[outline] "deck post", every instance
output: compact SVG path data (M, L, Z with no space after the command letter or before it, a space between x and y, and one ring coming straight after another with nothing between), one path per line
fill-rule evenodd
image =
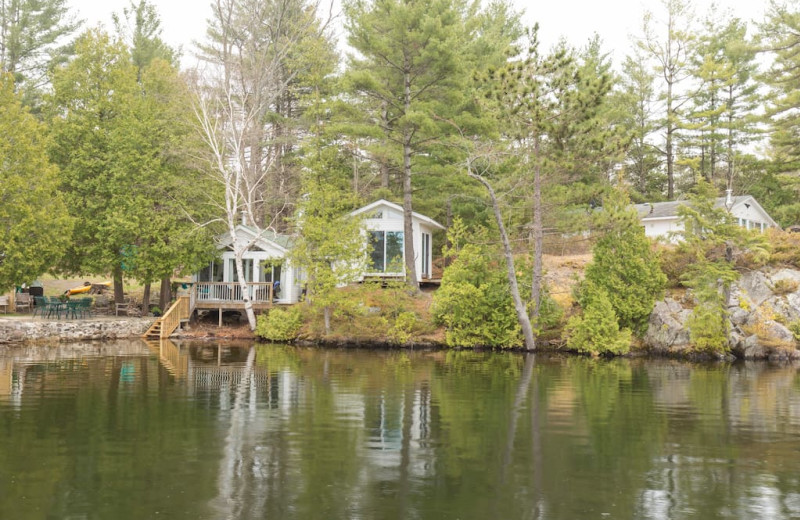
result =
M221 328L222 326L222 320L223 310L222 306L219 307L218 322L218 327Z

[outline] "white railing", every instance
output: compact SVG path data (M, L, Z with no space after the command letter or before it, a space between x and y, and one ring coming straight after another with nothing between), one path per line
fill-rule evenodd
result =
M246 284L246 291L244 294L239 283L227 282L196 282L194 288L195 295L197 303L206 301L217 302L244 302L243 294L247 295L249 300L256 302L263 302L267 303L272 301L272 295L273 287L271 282L250 282Z

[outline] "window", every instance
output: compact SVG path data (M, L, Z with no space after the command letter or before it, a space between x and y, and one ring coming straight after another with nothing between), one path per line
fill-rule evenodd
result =
M198 277L198 281L203 282L223 282L223 264L220 260L215 262L213 262L201 270Z
M267 261L267 263L263 264L261 268L260 275L260 282L272 282L276 280L281 281L281 275L282 265L278 263L279 264L272 264Z
M253 282L253 259L244 259L242 260L245 282ZM230 258L229 265L231 276L233 282L239 282L238 274L236 271L235 260Z
M370 244L372 248L370 258L370 272L381 273L402 273L404 270L403 263L404 241L404 233L395 231L370 231Z

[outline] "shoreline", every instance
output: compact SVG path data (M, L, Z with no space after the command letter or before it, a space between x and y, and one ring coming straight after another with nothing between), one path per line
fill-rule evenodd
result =
M154 318L143 318L104 316L80 320L58 320L15 316L0 318L0 346L38 346L131 339L144 339L142 336L153 322ZM468 349L454 349L439 341L427 339L398 343L384 339L350 338L301 338L289 343L296 346L335 349L409 350L451 350L502 351L518 353L527 353L523 348L503 349L487 346ZM665 351L641 346L620 358L630 358L676 359L702 363L712 361L761 360L771 362L791 362L800 361L800 350L790 350L781 348L765 349L762 355L748 357L741 352L733 351L724 356L714 356L685 349ZM238 340L264 344L269 342L260 339L245 326L212 326L205 324L194 324L190 328L172 336L172 340L205 342ZM558 354L573 356L590 356L584 353L569 350L551 341L542 343L534 353Z

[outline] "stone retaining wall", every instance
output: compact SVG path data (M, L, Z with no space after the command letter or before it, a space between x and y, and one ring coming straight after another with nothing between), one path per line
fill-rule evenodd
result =
M27 320L0 320L0 343L28 343L39 342L48 343L67 342L85 340L100 340L137 337L141 337L153 322L153 318L124 318L120 319L87 320L77 321Z

